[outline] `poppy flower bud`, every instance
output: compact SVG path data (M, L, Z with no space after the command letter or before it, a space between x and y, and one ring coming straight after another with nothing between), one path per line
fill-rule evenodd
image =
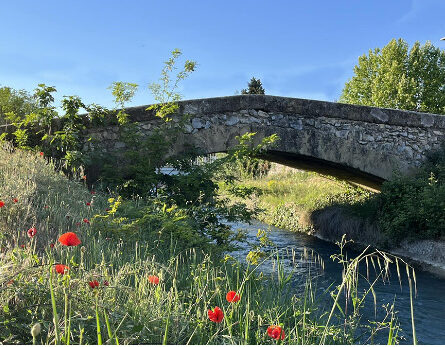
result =
M40 323L36 323L36 325L35 323L31 329L31 336L32 334L33 338L35 338L40 334L41 330L41 325Z
M82 253L85 253L86 249L85 245L84 247L83 245L80 249Z

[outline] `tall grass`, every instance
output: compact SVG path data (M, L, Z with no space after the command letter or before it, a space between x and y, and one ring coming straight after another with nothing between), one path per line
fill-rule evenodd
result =
M365 295L372 295L375 282L387 274L387 265L395 259L383 253L362 254L360 259L347 260L341 252L337 260L344 265L344 281L332 290L333 299L331 308L326 309L324 294L330 296L330 291L324 293L317 289L311 272L301 280L305 283L303 292L296 292L294 283L296 270L302 264L294 254L274 251L254 264L243 265L229 257L223 260L204 253L198 249L187 249L179 252L174 238L164 249L153 243L110 239L102 236L104 232L84 223L77 227L78 222L104 212L108 196L104 194L91 194L81 182L69 181L59 174L38 155L21 152L0 152L0 199L7 202L0 212L1 244L3 248L0 259L0 342L33 344L30 328L38 321L43 327L35 342L42 344L269 344L273 343L298 344L338 343L347 344L359 342L356 330L360 322L360 310L365 299L357 291L360 275L358 264L368 260L381 265L374 275L365 280L370 283ZM369 328L370 335L384 328L388 331L389 341L397 341L398 331L393 315L389 314L380 325ZM58 235L75 230L82 242L79 246L68 248L56 242ZM271 325L279 325L286 331L284 340L277 341L268 336L267 329ZM223 310L224 318L220 323L210 322L207 311L216 306ZM226 292L235 290L242 298L234 304L226 301ZM56 263L66 264L71 268L63 276L53 271ZM25 232L32 224L38 231L34 238L29 239ZM284 267L282 260L292 254L292 267ZM158 276L159 284L150 282L149 276ZM99 287L91 289L89 281L98 281ZM18 203L9 202L9 197L17 197ZM89 207L84 204L92 199L93 203ZM347 305L352 305L353 309L346 310ZM156 233L156 229L144 231ZM265 266L269 269L260 273Z

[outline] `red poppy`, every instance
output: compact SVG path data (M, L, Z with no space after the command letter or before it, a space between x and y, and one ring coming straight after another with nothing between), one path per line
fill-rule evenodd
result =
M13 203L17 203L18 201L18 199L17 198L13 198L12 202L13 200Z
M208 316L210 320L214 322L219 323L223 320L224 316L224 314L222 310L217 306L216 306L212 312L212 310L208 310Z
M63 234L62 234L59 239L59 242L64 245L67 246L76 246L82 243L74 232L68 232Z
M89 206L91 205L91 202L87 202L86 205Z
M40 156L44 156L44 152L40 152L39 154Z
M51 243L50 246L50 248L54 248L55 244L54 246L54 243Z
M55 264L55 271L58 273L63 275L64 273L70 269L69 266L61 264L57 264L56 266Z
M91 289L94 289L99 287L99 282L96 280L92 280L94 281L91 281L88 283Z
M148 276L148 281L153 284L158 285L159 283L159 277L155 275L152 275Z
M226 296L226 300L229 302L234 302L234 303L239 301L240 300L240 296L234 291L229 291Z
M1 208L6 204L4 202L0 200L0 208Z
M36 228L33 227L31 228L27 231L28 237L32 238L36 235L37 231Z
M19 246L23 249L25 248L25 245L23 244Z
M83 178L81 179L86 180L87 178L87 176L85 175L81 177Z
M109 282L106 280L104 280L103 283L104 286L109 286Z
M80 222L76 222L76 226L80 226L82 224Z
M267 335L277 340L281 339L282 341L285 337L285 334L283 329L280 326L272 325L267 328Z
M83 222L89 224L90 222L86 217L85 219L84 217Z
M44 208L47 209L50 207L47 205L45 205Z
M93 195L95 195L97 193L94 191L89 192Z

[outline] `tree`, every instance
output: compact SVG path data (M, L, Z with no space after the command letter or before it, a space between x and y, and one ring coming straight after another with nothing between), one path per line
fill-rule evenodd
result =
M354 75L345 85L340 98L340 102L364 105L432 113L445 114L445 52L435 47L428 41L422 46L417 41L410 50L407 43L401 39L393 39L382 49L377 48L359 57L358 63L354 68Z
M15 116L23 116L32 112L37 109L37 102L34 97L24 90L15 90L9 87L0 87L0 124L5 123L6 114L13 112Z
M265 93L265 91L260 80L261 79L255 79L253 76L252 78L248 84L248 89L243 89L241 90L241 94L260 94L264 95Z

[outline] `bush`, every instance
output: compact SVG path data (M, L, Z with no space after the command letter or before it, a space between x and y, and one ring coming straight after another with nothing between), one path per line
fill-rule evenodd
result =
M415 174L410 176L406 176L398 175L393 179L384 183L381 192L377 200L377 217L382 231L391 236L395 242L399 242L403 239L437 239L445 235L445 147L442 148L430 154L427 159Z

